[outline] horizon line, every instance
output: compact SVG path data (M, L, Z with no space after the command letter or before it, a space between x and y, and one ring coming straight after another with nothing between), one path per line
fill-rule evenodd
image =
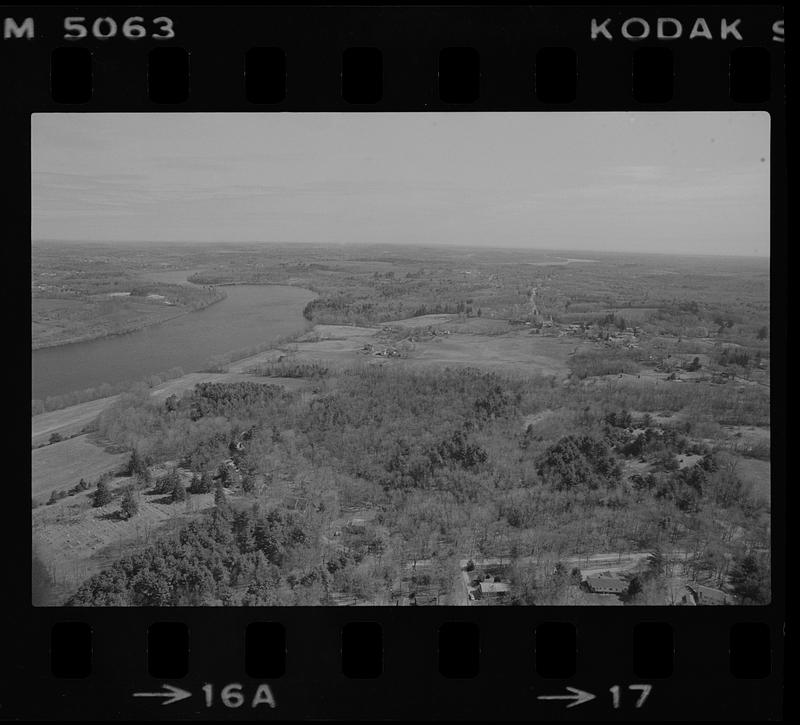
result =
M225 240L161 240L157 241L137 240L100 240L43 238L31 240L31 246L38 244L57 244L116 245L207 245L243 246L261 245L265 246L364 247L390 247L423 248L430 251L449 248L472 249L479 251L526 251L559 253L576 252L603 255L616 254L638 254L646 256L732 258L771 260L771 254L749 253L708 253L643 251L627 249L600 250L592 248L572 247L568 248L505 246L479 246L472 244L462 244L450 242L443 242L436 244L392 242L361 242L357 241L343 242L288 242L284 241L242 240L235 241Z

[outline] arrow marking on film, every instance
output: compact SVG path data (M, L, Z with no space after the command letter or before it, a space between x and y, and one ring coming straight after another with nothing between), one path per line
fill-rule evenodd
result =
M182 689L168 684L163 684L162 687L167 691L161 692L141 692L133 693L133 697L160 697L167 698L160 704L165 705L169 705L192 696L191 692Z
M572 700L574 701L567 705L567 708L573 707L595 699L595 695L591 693L572 687L565 688L573 694L567 695L541 695L536 699L545 700Z

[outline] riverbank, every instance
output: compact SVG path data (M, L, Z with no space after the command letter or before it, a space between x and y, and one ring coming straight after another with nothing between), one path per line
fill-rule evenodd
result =
M33 383L32 398L44 403L34 407L34 412L52 411L70 405L117 393L140 380L152 384L152 378L161 377L154 384L164 383L165 370L171 379L176 368L188 373L207 369L211 362L231 352L269 344L303 332L308 324L301 312L314 293L291 286L249 286L230 287L214 292L215 297L226 296L217 303L190 314L183 314L161 324L149 326L126 335L115 335L78 344L37 350L32 353Z
M202 300L191 306L182 307L175 310L173 314L160 315L151 319L141 319L113 330L100 330L89 332L66 339L47 341L32 341L30 350L34 351L64 347L71 345L101 340L133 333L171 321L191 313L206 309L219 302L226 299L227 295L223 290L218 290L213 297L207 300Z

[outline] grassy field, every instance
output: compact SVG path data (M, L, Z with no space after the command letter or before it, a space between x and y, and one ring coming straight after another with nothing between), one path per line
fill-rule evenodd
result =
M32 476L31 487L33 497L40 500L46 499L48 494L55 489L70 488L76 485L82 477L88 482L93 482L102 474L117 469L130 455L125 453L112 454L92 442L87 435L82 435L46 446L32 451Z
M123 521L114 516L120 507L118 499L103 507L93 508L89 491L34 510L32 516L34 551L45 564L54 586L53 596L62 598L87 577L101 570L122 555L152 542L167 527L178 526L213 505L213 494L198 495L191 498L189 503L172 504L164 503L164 496L139 494L139 513L134 519ZM128 478L118 478L113 485L117 489L129 482Z
M568 372L567 359L576 346L565 340L533 336L525 332L495 336L487 336L476 334L452 334L422 343L418 343L407 359L392 363L400 365L412 365L471 367L494 370L505 373L564 376Z
M383 335L383 327L395 328L408 321L391 321L377 328L341 325L317 325L297 342L239 361L228 366L229 371L244 373L259 363L276 361L280 359L346 365L358 361L399 366L431 366L472 367L501 370L508 373L553 375L561 377L568 373L567 359L577 346L575 342L565 339L531 335L527 329L515 330L503 323L504 334L481 334L477 331L465 333L456 332L417 340L404 347L403 357L387 357L377 356L364 349L367 344L378 350L393 346L391 337L387 338ZM487 327L497 329L492 321L487 321Z
M32 417L31 422L32 446L37 447L47 443L51 435L55 433L64 438L78 434L96 418L99 413L119 397L115 395L82 403L55 411L43 413Z

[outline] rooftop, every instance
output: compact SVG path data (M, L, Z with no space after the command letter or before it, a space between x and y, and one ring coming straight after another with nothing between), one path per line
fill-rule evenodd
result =
M485 594L494 594L507 593L510 587L508 583L500 582L483 581L480 585L481 592Z

